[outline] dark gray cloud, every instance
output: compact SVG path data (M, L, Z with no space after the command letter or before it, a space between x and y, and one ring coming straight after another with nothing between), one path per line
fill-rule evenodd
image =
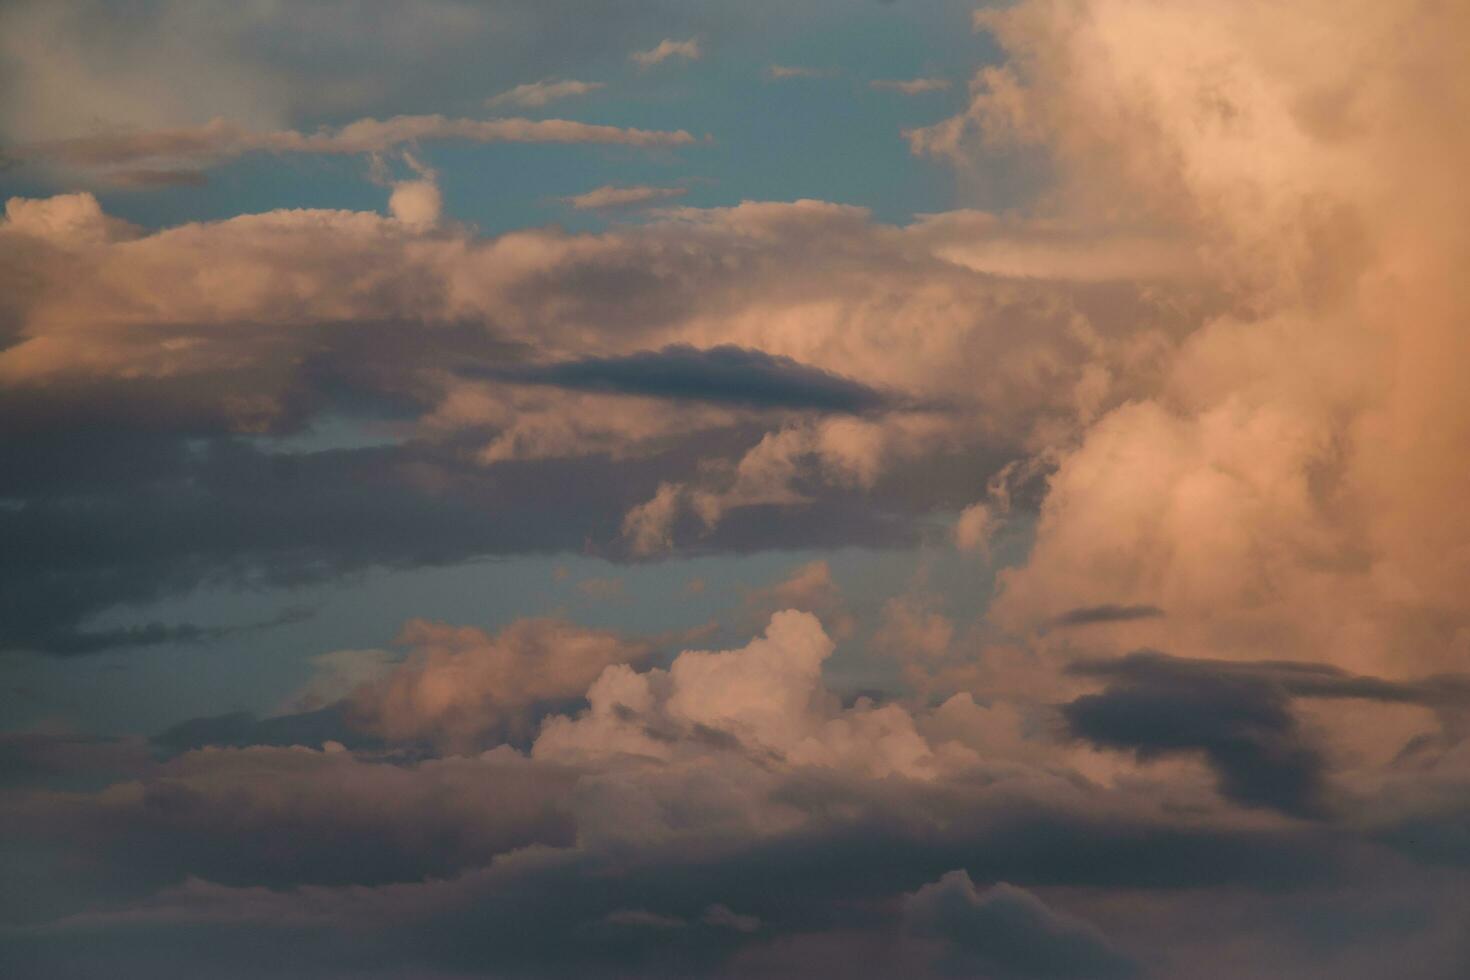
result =
M176 643L203 644L229 636L265 630L278 626L301 622L311 617L312 610L291 606L270 619L241 625L223 626L203 626L192 623L165 623L156 621L124 627L96 629L78 629L62 626L36 636L30 641L38 648L56 656L76 656L104 651Z
M1325 806L1325 762L1318 750L1307 742L1291 712L1288 694L1256 679L1171 669L1171 662L1162 660L1151 670L1138 660L1126 679L1097 694L1082 696L1061 709L1071 733L1102 747L1134 750L1142 759L1180 752L1202 752L1219 776L1222 794L1244 805L1271 807L1296 816L1321 816Z
M372 567L401 568L451 564L486 555L602 551L608 558L624 558L619 529L626 510L652 496L661 481L694 472L705 453L737 454L759 435L745 430L708 433L651 456L620 460L599 457L514 461L483 467L469 459L474 442L413 443L313 452L280 452L237 437L123 433L110 449L103 435L58 433L44 450L36 438L0 448L0 487L9 484L0 520L0 648L73 655L158 642L194 642L265 624L153 623L104 629L86 625L92 615L187 592L201 585L288 586L319 581ZM837 488L816 508L751 507L737 513L712 533L689 516L688 552L728 552L844 545L898 546L917 540L917 505L875 508L866 494ZM98 446L93 468L66 452L83 453ZM6 457L35 464L6 468ZM276 621L288 621L296 614L287 608Z
M1397 682L1352 674L1328 665L1276 661L1244 662L1181 659L1150 651L1140 651L1115 660L1086 662L1073 667L1074 673L1107 679L1109 685L1100 693L1082 696L1060 709L1071 733L1101 747L1131 750L1143 758L1183 752L1201 752L1219 776L1221 793L1243 805L1274 808L1299 817L1325 817L1328 806L1327 765L1322 753L1301 728L1291 710L1295 698L1340 698L1411 704L1452 711L1470 704L1470 679L1463 676L1435 677L1413 682Z
M532 844L567 846L573 842L574 825L568 808L573 774L559 767L531 764L512 753L421 761L357 756L349 752L260 746L187 753L151 768L141 780L112 793L30 793L8 801L4 822L12 841L65 842L68 852L93 862L92 869L139 895L191 876L234 886L373 885L443 876L489 863L496 855ZM73 902L87 904L81 893Z
M1095 927L1085 921L1055 911L1030 892L1001 882L979 892L966 872L959 870L947 873L906 898L904 908L907 925L918 934L940 938L952 946L953 970L972 975L978 965L981 973L1008 977L1093 978L1136 976L1139 967L1117 951Z
M84 784L100 779L107 781L141 772L151 765L151 754L144 740L137 738L39 732L0 733L0 788L21 786L54 785L66 786L80 780Z
M1052 619L1049 624L1053 627L1065 627L1133 621L1137 620L1162 617L1165 611L1157 607L1148 605L1107 605L1076 608L1065 612Z
M476 376L526 384L550 385L576 390L769 408L855 413L887 407L890 397L861 382L764 351L727 345L703 349L677 343L655 351L645 351L618 357L591 358L548 364L471 372Z

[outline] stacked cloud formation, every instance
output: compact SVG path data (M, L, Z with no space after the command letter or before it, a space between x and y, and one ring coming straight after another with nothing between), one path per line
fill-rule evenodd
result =
M272 591L355 581L374 570L459 569L472 560L589 554L628 575L690 563L717 584L740 556L802 549L789 578L731 595L707 628L609 614L594 628L566 607L488 628L411 618L388 650L316 648L272 709L173 718L150 738L48 722L0 735L0 847L16 889L0 903L0 972L15 976L839 976L1455 978L1470 964L1470 548L1469 227L1470 10L1457 3L1028 0L975 15L1000 52L940 119L906 129L909 149L978 197L1013 169L1039 183L1008 211L950 210L891 224L860 207L809 200L685 206L698 186L615 182L558 199L629 219L587 231L551 226L487 233L456 220L448 177L401 153L441 141L570 141L656 155L698 143L688 128L403 113L306 129L272 116L84 135L48 132L13 94L0 99L10 158L92 189L9 198L0 241L0 656L62 672L103 651L122 657L237 639L264 651L307 611L216 624L168 613L211 589ZM121 174L212 172L256 156L374 155L373 180L393 185L387 212L291 208L145 228L98 201ZM719 62L724 19L699 11L600 57L644 86ZM611 90L558 56L490 103L531 108ZM832 569L889 550L918 552L917 572L876 598ZM364 444L288 448L342 417L390 434ZM581 593L611 606L635 600L619 579L587 579ZM950 96L942 78L886 84L927 100ZM447 4L444 24L472 24L476 13ZM14 29L53 22L27 6Z

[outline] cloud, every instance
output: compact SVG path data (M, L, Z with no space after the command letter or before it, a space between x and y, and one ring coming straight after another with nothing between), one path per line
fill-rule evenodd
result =
M1331 3L1285 11L1252 5L1240 18L1196 16L1176 5L1097 1L1075 6L1029 3L981 13L976 21L1009 53L1006 62L977 72L966 112L911 134L915 151L945 157L977 181L981 162L1000 154L1053 173L1051 196L1074 221L1124 224L1183 243L1212 281L1234 297L1228 314L1203 317L1166 363L1151 394L1098 414L1080 441L1058 455L1032 556L1005 581L993 615L1005 628L1030 630L1080 606L1157 604L1170 612L1149 640L1192 655L1248 658L1261 647L1361 670L1407 673L1445 668L1459 658L1455 637L1466 627L1464 543L1470 536L1460 477L1447 465L1470 447L1470 409L1450 368L1468 353L1458 323L1470 299L1453 269L1470 251L1463 229L1449 225L1444 204L1464 191L1451 172L1470 150L1448 123L1465 112L1464 92L1453 85L1426 102L1411 79L1426 63L1457 77L1459 64L1442 39L1465 30L1464 11L1443 9L1424 19L1363 3L1352 19L1334 19ZM1314 25L1329 24L1330 44L1343 56L1326 58ZM1413 428L1436 433L1432 446L1406 435ZM1395 37L1386 54L1368 38ZM1301 52L1289 69L1278 53ZM1380 284L1398 281L1390 301Z
M929 746L915 730L912 718L896 705L875 706L869 703L841 710L820 684L821 665L834 647L815 615L789 610L773 614L764 636L735 651L681 653L667 669L638 673L626 666L608 667L586 693L591 708L577 717L552 717L544 723L532 751L533 758L572 763L623 757L670 761L688 748L701 752L728 747L769 756L791 765L835 767L881 776L892 773L918 778L932 778L934 763Z
M1268 806L1296 816L1322 816L1325 806L1325 759L1301 732L1289 709L1289 697L1259 681L1163 669L1109 687L1102 693L1082 696L1061 709L1071 732L1100 746L1133 749L1146 759L1174 752L1201 751L1220 776L1221 790L1227 797L1248 806Z
M396 219L411 227L425 229L438 223L442 210L442 195L433 179L420 179L395 183L388 204L390 214Z
M8 198L5 209L5 230L45 241L71 245L97 244L131 239L137 235L138 229L128 223L104 214L95 197L88 193L72 193L42 199Z
M836 73L832 70L809 67L772 64L768 66L765 72L768 78L778 81L806 78L817 78L830 77Z
M638 207L687 195L687 188L679 187L629 186L615 186L607 185L584 193L563 198L568 205L578 210L599 210Z
M1066 627L1125 622L1163 617L1164 611L1154 606L1144 605L1103 605L1069 610L1055 617L1050 624L1054 627Z
M656 351L641 351L621 357L589 359L497 371L499 379L522 384L550 385L569 389L761 407L856 413L882 408L889 401L885 395L857 381L758 350L725 345L703 350L686 345L671 345Z
M949 651L954 640L955 623L936 609L933 597L919 594L910 594L889 599L883 605L881 622L872 639L873 646L902 659L933 660L941 658Z
M757 931L761 925L760 919L754 916L738 914L723 904L714 904L707 909L701 918L702 922L708 925L730 929L742 933L752 933Z
M207 748L246 748L254 746L290 747L295 746L319 747L333 742L349 748L380 749L383 741L371 735L365 735L351 724L338 700L334 698L332 703L324 707L305 708L296 712L261 718L250 712L240 711L189 719L170 726L150 740L156 748L173 754Z
M874 80L869 83L872 89L895 91L908 96L912 96L940 91L946 91L951 87L951 83L948 79L938 78L915 78L907 80L896 80L886 79Z
M561 80L546 80L518 85L511 89L486 99L485 105L492 108L507 105L526 107L539 107L561 99L585 95L606 88L605 83L565 79Z
M1053 910L1028 891L1001 882L980 892L964 870L949 872L905 898L904 909L907 926L919 934L940 937L977 961L984 972L1013 977L1117 977L1138 975L1139 967L1117 951L1092 924Z
M63 784L79 776L115 778L146 772L153 762L144 740L134 737L101 736L37 731L19 731L0 734L0 791L21 787L45 786L52 783Z
M982 501L967 506L961 513L955 525L953 533L956 547L963 551L987 550L989 542L996 530L997 520L994 509L991 505Z
M698 60L703 54L698 38L679 41L666 38L653 48L634 52L628 57L640 67L646 68L654 66L673 58L689 61Z
M1080 401L1095 410L1133 389L1128 364L1148 363L1157 332L1178 328L1175 310L1126 288L1005 280L934 256L928 225L882 226L859 210L811 201L670 212L648 223L585 236L537 228L490 237L357 211L279 211L144 232L105 214L90 194L12 202L0 233L0 269L20 287L4 295L0 327L14 341L0 353L3 494L29 503L0 513L13 545L1 559L10 643L45 647L52 632L115 604L173 595L214 574L239 582L328 576L369 563L453 562L473 555L593 545L617 552L624 515L670 485L635 555L670 546L749 550L759 542L912 541L918 515L973 499L975 484L1034 442L1069 431ZM331 416L395 428L392 445L280 457L272 442ZM492 482L499 501L547 516L506 525L487 518ZM922 392L933 405L894 405L892 392ZM964 366L979 359L989 366L980 378ZM60 533L77 548L48 547Z
M171 163L208 167L251 153L296 154L369 154L386 152L410 143L455 140L483 143L510 142L519 143L618 144L642 147L679 146L696 142L688 132L629 129L556 119L536 120L513 118L479 120L431 115L400 115L383 120L363 118L337 128L305 133L293 130L257 131L220 118L195 127L69 138L21 145L10 151L19 160L40 160L83 169L137 168L141 164Z
M302 608L287 608L272 618L260 622L227 626L204 626L192 623L166 623L153 621L142 624L110 628L77 629L58 624L53 628L27 638L27 642L49 653L60 656L82 656L108 650L182 643L204 644L230 636L266 630L279 626L301 622L311 617L313 611Z
M820 679L832 643L811 615L785 611L772 618L764 635L736 650L683 652L664 669L605 668L587 692L588 709L544 721L530 759L503 747L475 756L430 760L325 747L190 751L104 790L11 797L0 811L8 839L24 843L60 839L108 867L123 899L108 908L65 906L64 919L13 933L23 955L56 965L87 935L105 950L142 930L171 948L182 930L210 924L223 931L210 950L235 966L254 962L229 943L289 935L334 964L333 944L345 937L381 969L518 972L669 969L686 976L749 971L745 957L831 930L878 931L902 950L909 973L945 969L1019 976L1123 976L1140 971L1123 949L1148 948L1152 960L1172 966L1177 947L1158 941L1169 915L1216 917L1231 895L1277 911L1283 934L1298 936L1286 913L1341 925L1356 914L1342 907L1345 869L1372 876L1378 837L1397 848L1384 822L1327 829L1265 818L1246 820L1135 773L1111 785L1081 777L1053 753L1034 760L991 730L963 734L950 716L965 709L840 702ZM1132 679L1168 672L1278 679L1293 691L1430 700L1443 684L1383 682L1301 664L1166 663L1142 657L1088 666L1098 676ZM1113 943L1072 909L1124 929L1127 942ZM825 961L835 975L861 972L864 955ZM1057 887L1069 910L1057 911L1031 891ZM1261 962L1292 962L1278 945ZM977 889L977 880L1016 883ZM1126 889L1125 915L1113 902Z
M1115 660L1082 662L1072 668L1075 673L1109 680L1102 693L1085 695L1061 707L1062 715L1073 734L1099 746L1133 750L1145 759L1189 751L1201 752L1219 776L1222 793L1246 806L1269 806L1300 817L1324 817L1329 807L1327 758L1291 710L1296 698L1352 699L1438 708L1470 703L1470 679L1439 677L1410 684L1354 675L1325 665L1273 662L1247 663L1181 659L1143 650Z
M632 47L664 30L687 34L719 30L726 36L749 35L753 18L707 3L645 8L606 6L583 10L539 0L506 0L493 10L459 0L328 0L305 12L267 5L243 7L227 0L154 4L141 13L90 0L17 0L0 11L0 56L12 81L0 95L0 141L8 145L87 134L105 127L143 131L196 125L221 115L261 129L370 115L390 115L424 105L463 104L466 93L503 92L526 79L578 78L592 65L617 66Z
M643 557L667 551L672 547L672 527L678 513L681 490L675 484L662 483L652 498L637 505L628 511L621 524L622 535L629 543L630 552L635 556Z
M567 844L572 830L566 805L571 774L543 765L534 765L505 748L473 758L430 760L411 765L377 764L330 744L322 751L301 747L212 748L186 752L136 782L120 783L99 795L39 794L9 805L10 831L35 836L68 832L78 852L128 868L139 879L130 886L154 887L194 874L225 885L368 884L416 880L490 862L492 857L530 843Z
M634 663L649 655L650 647L611 632L584 629L565 622L543 619L517 621L494 636L478 629L417 620L406 624L399 638L411 651L400 665L351 692L344 708L355 727L394 742L426 741L451 750L465 751L532 734L541 714L577 701L608 665Z
M662 915L640 909L620 909L609 913L602 920L611 925L637 928L660 929L672 929L683 928L686 924L684 920L676 917Z
M670 209L593 234L529 228L490 237L445 220L419 180L388 212L282 211L147 230L109 216L90 194L10 202L0 241L0 644L10 651L201 639L210 626L148 625L145 604L209 586L273 587L496 554L714 555L826 547L923 545L910 588L895 597L810 555L735 611L761 617L765 632L660 657L623 635L545 619L485 630L419 622L402 663L374 654L329 662L280 716L215 715L173 726L150 743L42 735L3 740L0 855L12 877L1 944L21 975L201 974L576 975L1123 975L1147 966L1160 977L1453 975L1465 960L1466 679L1467 605L1465 188L1463 12L1353 0L1215 7L1146 0L1029 1L979 14L1003 56L977 73L963 113L909 134L912 149L952 162L963 195L1013 166L1045 186L1007 217L966 210L888 225L861 209L811 201ZM379 152L421 139L486 137L477 121L397 116L388 95L271 95L246 6L195 56L188 19L222 20L223 6L166 5L130 13L66 4L8 4L0 46L20 67L0 106L27 103L27 144L57 141L125 172L197 168L280 135L287 152ZM485 47L476 10L448 2L386 21L385 64L408 52L462 96L622 57L651 26L551 4L506 8L509 40ZM991 601L989 570L939 549L956 514L955 543L981 548L1004 516L1008 553ZM328 7L297 48L376 29L371 5ZM368 446L301 452L298 437L333 419L377 436ZM200 116L189 86L138 83L140 61L170 64L226 104ZM314 132L311 121L371 114L390 122ZM658 30L725 38L689 13ZM874 673L899 694L839 697ZM117 125L96 144L68 142L95 118ZM280 54L281 78L299 93L303 57ZM881 647L917 655L901 686ZM82 41L127 37L111 64ZM512 46L565 52L532 67ZM700 564L712 604L724 574ZM461 69L493 61L495 84Z

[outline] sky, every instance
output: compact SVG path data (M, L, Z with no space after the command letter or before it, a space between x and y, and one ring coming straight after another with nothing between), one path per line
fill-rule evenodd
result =
M887 977L1457 980L1470 971L1470 283L1470 7L1459 0L1122 0L705 2L701 0L10 0L0 12L0 975L19 978L758 978Z

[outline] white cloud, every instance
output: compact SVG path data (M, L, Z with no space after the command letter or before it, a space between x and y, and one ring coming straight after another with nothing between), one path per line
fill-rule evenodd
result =
M688 193L685 187L663 187L642 185L634 186L615 186L607 185L580 194L562 198L565 203L577 210L598 210L636 207L680 197Z
M632 53L629 58L643 68L648 68L674 58L690 61L699 59L702 55L700 43L696 37L688 40L678 41L666 38L653 48Z
M835 74L832 70L801 66L792 66L773 64L767 67L766 74L771 80L787 80L803 78L816 78L829 77Z
M486 99L486 107L497 107L506 105L535 108L546 105L553 101L585 95L605 88L605 83L565 79L561 80L545 80L517 85L513 88Z
M528 731L538 706L579 697L606 666L640 660L649 653L648 645L625 639L610 631L585 629L554 619L517 620L494 636L476 628L416 620L405 625L400 640L411 648L405 661L356 688L348 702L356 725L393 741L430 740L450 749L464 751Z
M437 224L442 211L442 197L436 183L431 179L419 179L394 183L388 204L390 214L396 219L411 227L425 229Z
M590 708L580 716L548 718L533 748L533 757L546 761L605 760L622 756L668 762L685 753L700 754L738 746L745 752L770 756L790 765L842 768L878 777L895 774L926 780L935 776L937 761L906 710L896 705L875 706L866 701L844 710L821 682L821 667L835 646L815 616L808 613L785 611L773 614L764 636L737 650L715 652L685 651L667 669L639 673L625 666L609 667L587 692Z
M938 78L915 78L906 80L881 79L870 82L870 87L876 90L888 90L911 96L933 92L949 90L951 83L948 79Z

